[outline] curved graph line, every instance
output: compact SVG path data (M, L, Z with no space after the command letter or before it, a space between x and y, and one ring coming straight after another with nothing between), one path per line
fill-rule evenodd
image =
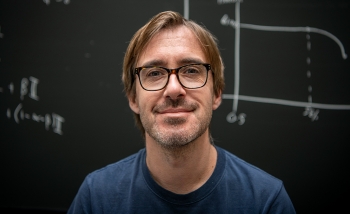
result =
M222 17L221 21L221 25L229 25L235 28L243 28L256 30L267 31L272 31L293 32L308 32L318 33L324 35L328 37L337 43L340 48L343 59L347 59L347 55L345 51L344 47L340 40L337 37L330 33L324 30L316 28L310 27L293 27L273 26L266 26L250 24L246 24L237 22L235 20L228 18L230 17L226 14Z

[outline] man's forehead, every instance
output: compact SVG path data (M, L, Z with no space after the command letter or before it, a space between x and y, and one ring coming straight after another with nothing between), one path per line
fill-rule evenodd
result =
M180 26L176 27L163 29L154 36L143 49L140 54L138 59L137 66L166 66L169 64L173 64L182 65L194 63L206 63L206 55L200 41L196 35L189 29L185 26Z

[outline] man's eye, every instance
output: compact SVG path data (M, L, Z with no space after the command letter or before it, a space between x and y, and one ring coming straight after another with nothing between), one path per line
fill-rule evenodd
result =
M198 69L192 68L188 68L182 73L187 74L196 74L200 73Z
M148 72L147 75L149 77L156 77L164 75L164 72L163 72L159 70L152 70Z
M162 74L158 71L153 71L149 73L148 76L158 76Z

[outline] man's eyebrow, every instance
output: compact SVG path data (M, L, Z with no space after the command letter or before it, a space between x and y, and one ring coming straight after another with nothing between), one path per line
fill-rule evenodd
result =
M190 64L205 63L204 61L198 58L194 58L190 57L189 58L185 58L180 60L180 64L183 65Z
M166 63L162 60L153 60L149 61L140 66L141 67L149 67L156 66L154 67L158 66L156 67L160 66L164 66L165 64Z
M184 58L178 61L180 62L178 62L179 66L180 66L184 65L189 64L206 63L204 61L198 58L187 57L189 58ZM141 67L156 67L160 66L164 67L166 64L167 63L163 60L159 60L155 59L157 60L152 60L147 62L140 66Z

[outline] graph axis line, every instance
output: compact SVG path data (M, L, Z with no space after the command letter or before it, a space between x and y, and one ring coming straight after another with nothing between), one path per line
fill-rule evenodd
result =
M304 107L302 108L308 107L321 109L334 110L350 110L350 103L349 105L337 104L331 104L315 103L296 101L281 99L272 98L251 96L241 95L223 94L222 97L224 99L230 99L243 101L254 102L270 104L274 104L281 105L296 107Z

